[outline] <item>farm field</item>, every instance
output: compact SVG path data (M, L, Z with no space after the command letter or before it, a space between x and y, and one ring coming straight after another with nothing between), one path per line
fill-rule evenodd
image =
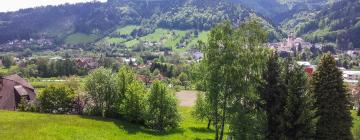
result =
M109 119L103 119L99 117L92 117L73 115L56 115L33 113L18 112L0 111L0 137L4 139L20 140L35 139L62 139L66 140L75 139L93 140L108 139L122 139L133 140L148 139L152 140L169 139L175 140L178 139L184 140L203 139L213 139L213 130L206 129L206 122L198 121L191 116L191 107L180 107L180 112L182 115L181 127L172 131L164 133L157 132L140 126L117 120Z
M193 30L174 30L161 28L157 28L154 32L149 34L145 36L135 38L128 40L124 38L120 37L114 37L108 36L99 41L98 44L101 42L107 44L119 44L121 43L130 48L136 45L141 42L148 42L146 41L154 42L158 42L165 46L166 47L172 48L176 51L183 52L190 46L196 45L195 44L199 41L205 41L207 40L207 36L209 33L209 31L200 31L198 36L196 37L192 34L190 39L186 42L188 42L184 48L176 48L176 46L185 42L181 42L187 33L189 33ZM140 26L132 25L127 25L129 26L120 27L113 32L114 33L121 35L130 35L133 30L140 28Z

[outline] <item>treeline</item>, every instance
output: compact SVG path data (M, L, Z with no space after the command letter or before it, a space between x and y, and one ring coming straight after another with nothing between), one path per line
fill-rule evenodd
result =
M69 81L69 84L63 85L53 85L46 88L40 93L36 102L28 103L23 99L19 106L20 110L27 111L35 111L49 113L72 113L95 116L100 116L108 118L125 119L132 123L140 124L155 130L164 131L175 128L179 126L180 116L177 109L177 101L174 95L163 82L157 81L153 82L149 91L142 82L137 80L137 76L134 71L129 68L123 67L117 73L113 73L112 70L102 68L92 71L86 78L84 87L86 92L83 94L78 93L79 87L76 81Z
M349 140L353 139L351 131L352 123L352 118L350 112L352 106L343 81L341 71L336 67L336 63L333 57L329 53L323 56L317 68L317 71L311 76L306 75L303 68L290 59L286 60L279 60L277 55L259 46L266 41L266 34L256 23L251 22L242 25L238 28L232 28L229 23L222 24L214 28L210 34L208 44L204 46L205 58L200 65L197 73L204 73L195 79L199 84L198 89L204 91L198 97L193 113L196 118L203 120L208 120L208 128L212 125L215 130L215 139L220 140L225 139L227 124L229 125L229 137L236 139L271 139L275 140L282 139L344 139Z
M37 68L38 76L43 77L55 77L62 76L79 75L83 75L87 74L87 70L78 68L73 60L68 59L62 60L57 60L49 61L45 59L39 59L36 64L37 64Z

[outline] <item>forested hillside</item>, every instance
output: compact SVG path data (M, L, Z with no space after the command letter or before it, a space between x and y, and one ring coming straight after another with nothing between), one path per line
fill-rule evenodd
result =
M311 13L306 13L303 15L298 17L303 17L304 21L293 25L297 27L294 32L298 35L305 36L305 39L314 42L330 42L335 43L339 49L351 49L360 46L359 36L360 34L360 0L345 0L333 4L328 7L323 9L316 14ZM303 14L302 12L298 14ZM307 16L306 14L311 14ZM297 18L295 19L301 19Z
M229 20L235 25L251 19L256 19L266 27L270 33L270 40L278 39L282 36L281 32L262 16L255 13L239 5L232 4L225 0L216 1L210 0L176 0L152 1L113 0L110 0L106 3L99 3L95 2L83 4L54 6L41 7L37 8L21 10L17 12L4 13L0 13L0 38L0 42L3 43L16 39L21 39L38 38L43 37L56 39L59 43L64 42L66 37L72 34L77 33L91 35L93 41L99 40L112 32L119 26L132 25L141 25L140 32L136 35L141 36L154 32L156 28L182 29L189 29L208 30L216 24L225 20Z
M295 14L301 11L307 11L321 8L325 6L325 5L334 1L336 0L231 0L231 1L240 3L250 8L255 10L255 11L264 15L268 17L273 21L278 24L287 19L292 17Z

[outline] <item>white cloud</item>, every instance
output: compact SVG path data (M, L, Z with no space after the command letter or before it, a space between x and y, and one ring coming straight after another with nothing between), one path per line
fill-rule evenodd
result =
M56 5L68 3L72 4L75 3L86 2L95 1L93 0L0 0L0 12L15 11L21 9L34 7L50 5ZM95 0L98 1L105 2L108 0Z

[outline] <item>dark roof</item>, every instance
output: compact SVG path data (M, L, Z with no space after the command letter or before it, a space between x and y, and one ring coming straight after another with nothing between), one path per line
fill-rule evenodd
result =
M28 91L22 86L20 85L16 86L14 86L14 88L19 94L21 96L29 95Z
M31 89L34 89L28 82L18 75L16 74L12 74L14 75L10 75L2 78L5 79L13 81L21 85Z

